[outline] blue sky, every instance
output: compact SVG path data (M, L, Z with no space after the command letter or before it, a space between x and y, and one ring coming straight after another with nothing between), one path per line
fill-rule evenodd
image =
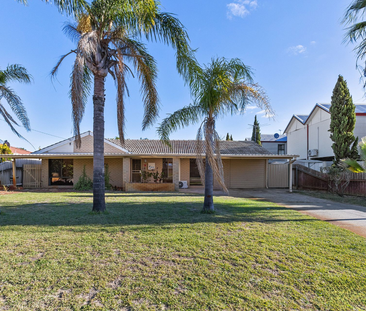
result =
M359 74L355 67L356 60L352 45L342 44L345 30L340 20L351 0L310 0L304 1L274 0L187 0L183 1L162 0L162 11L175 13L188 30L193 48L198 48L197 57L201 64L208 63L212 57L240 58L253 69L256 81L266 90L276 114L274 120L265 118L260 109L249 106L244 116L227 116L217 121L217 130L222 137L229 132L236 141L252 136L250 127L257 113L261 126L261 132L267 134L283 131L293 114L308 114L316 103L329 103L339 73L346 79L355 103L365 103L363 88L359 81ZM60 69L57 81L52 83L49 74L60 56L74 48L74 44L63 34L62 27L69 18L60 14L56 8L39 0L30 0L27 8L13 0L2 0L0 6L2 25L1 30L0 67L15 63L25 66L34 77L32 85L11 84L25 104L34 132L18 129L37 149L72 136L71 104L69 97L69 79L73 58L69 57ZM149 52L157 59L159 69L158 88L161 104L160 119L191 102L189 90L176 72L174 50L160 43L148 43ZM126 128L126 138L144 138L157 139L155 126L142 133L141 126L143 109L137 80L131 78L128 82L130 93L126 106L127 123ZM116 91L112 80L108 79L106 92L105 137L117 137L116 107L115 103ZM0 139L10 141L12 145L34 151L29 143L16 137L4 122L0 120ZM172 134L171 139L195 139L198 124ZM81 127L82 131L92 130L92 103L90 99ZM55 135L50 136L39 132Z

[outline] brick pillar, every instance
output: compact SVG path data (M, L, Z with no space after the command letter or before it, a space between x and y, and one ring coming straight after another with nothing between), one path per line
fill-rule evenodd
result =
M127 157L123 157L123 175L122 186L125 191L126 187L125 184L130 182L131 170L131 159Z
M49 186L49 159L42 159L42 162L41 167L42 165L41 174L41 188L48 188Z
M180 159L178 158L173 158L173 183L175 187L175 190L179 190L180 172Z

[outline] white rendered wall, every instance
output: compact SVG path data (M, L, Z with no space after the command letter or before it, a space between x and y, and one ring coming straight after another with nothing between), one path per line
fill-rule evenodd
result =
M330 114L319 108L316 109L311 117L307 122L309 126L309 149L318 149L318 157L326 157L333 156L333 151L331 147L333 142L330 138L330 131L329 133L330 125Z
M306 159L307 155L307 133L306 126L305 126L299 121L295 119L294 118L290 125L287 132L287 153L291 155L299 155L299 159Z
M362 138L366 136L366 116L356 116L356 123L354 132L354 136L359 138L359 142L360 142Z

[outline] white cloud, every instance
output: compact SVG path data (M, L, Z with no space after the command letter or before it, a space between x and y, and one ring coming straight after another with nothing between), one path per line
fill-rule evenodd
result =
M272 113L268 113L264 115L263 114L262 118L273 118L275 115Z
M287 52L290 54L296 55L303 54L307 51L306 47L302 45L296 45L298 46L293 46L289 48L288 48Z
M310 44L312 45L316 45L316 41L311 41Z
M234 16L243 18L244 17L249 14L250 14L250 10L254 10L258 6L257 1L258 0L233 0L235 1L228 4L227 5L228 11L226 16L230 19Z
M253 105L252 105L245 106L247 107L245 108L250 110L258 108L257 106Z
M255 113L258 114L266 114L266 111L264 110L260 110L262 111Z

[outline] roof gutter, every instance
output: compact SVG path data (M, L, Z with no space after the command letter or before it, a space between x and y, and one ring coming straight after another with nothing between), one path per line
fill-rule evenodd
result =
M7 158L19 159L20 158L44 159L53 158L92 158L94 153L69 153L67 154L30 154L26 155L14 154L6 155ZM127 157L150 158L160 158L164 157L177 158L195 158L197 154L135 154L131 153L129 154L109 153L105 153L105 158L120 158ZM286 155L266 154L262 155L252 154L222 154L221 157L223 159L230 159L234 158L241 159L241 158L246 159L288 159L290 160L299 157L299 155Z

